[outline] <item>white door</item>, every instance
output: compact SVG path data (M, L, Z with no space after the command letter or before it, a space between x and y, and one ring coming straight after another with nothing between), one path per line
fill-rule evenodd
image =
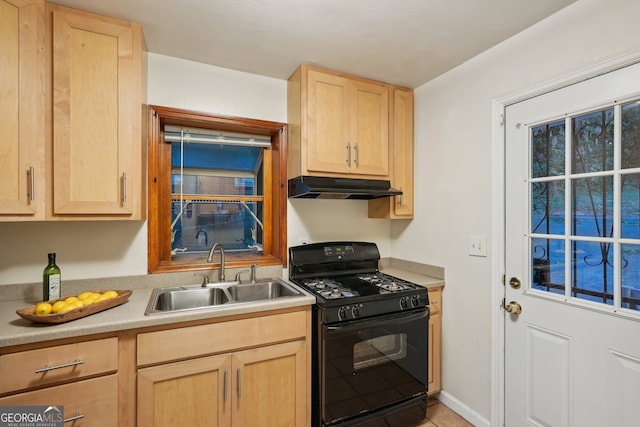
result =
M506 107L506 256L505 302L511 313L505 313L505 425L509 427L526 426L623 427L640 426L640 65L634 65Z

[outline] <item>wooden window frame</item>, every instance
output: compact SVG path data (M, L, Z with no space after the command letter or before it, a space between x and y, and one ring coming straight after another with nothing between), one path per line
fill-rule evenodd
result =
M287 243L287 124L253 119L214 115L192 111L159 106L148 106L148 273L157 273L209 269L218 266L216 256L213 263L207 263L206 254L193 254L182 256L178 259L172 259L170 238L171 216L170 202L171 198L171 153L170 144L164 143L164 134L163 129L166 124L248 133L270 136L273 147L265 150L265 160L264 245L262 254L242 253L226 253L225 267L235 268L247 266L251 264L266 265L286 265Z

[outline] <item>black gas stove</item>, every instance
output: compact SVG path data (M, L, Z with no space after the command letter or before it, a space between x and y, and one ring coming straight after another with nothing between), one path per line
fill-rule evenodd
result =
M380 255L375 243L359 242L326 242L289 248L289 279L315 295L312 323L312 427L383 426L402 427L413 424L425 418L428 376L427 372L429 307L426 288L378 271Z
M328 323L352 320L412 309L426 307L428 303L427 291L424 287L378 271L379 253L376 243L360 242L329 242L299 246L290 248L290 280L304 288L316 296L318 305L324 310L324 322Z

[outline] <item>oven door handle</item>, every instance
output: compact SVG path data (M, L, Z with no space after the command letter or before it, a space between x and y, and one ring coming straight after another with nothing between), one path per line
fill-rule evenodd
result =
M341 332L362 329L364 324L368 328L372 328L380 326L397 325L411 322L422 319L429 316L429 309L425 308L417 312L412 312L412 314L401 313L391 316L387 316L383 318L374 318L358 320L339 325L327 325L326 327L328 331Z

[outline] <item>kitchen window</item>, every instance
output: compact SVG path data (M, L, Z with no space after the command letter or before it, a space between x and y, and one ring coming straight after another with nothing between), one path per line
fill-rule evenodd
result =
M187 111L154 106L150 108L149 151L149 192L148 263L150 272L189 270L211 268L215 265L207 263L208 250L215 242L224 245L227 267L240 267L252 264L265 265L285 264L286 256L286 124L248 119L215 116Z

